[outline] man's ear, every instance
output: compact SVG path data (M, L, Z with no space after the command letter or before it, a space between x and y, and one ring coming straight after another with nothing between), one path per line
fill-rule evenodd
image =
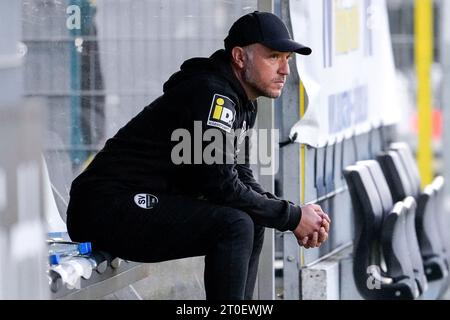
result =
M242 69L244 68L246 62L245 59L245 53L243 48L241 47L234 47L231 52L232 62L237 66Z

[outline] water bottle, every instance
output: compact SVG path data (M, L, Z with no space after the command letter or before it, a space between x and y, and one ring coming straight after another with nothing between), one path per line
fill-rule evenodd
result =
M62 257L66 257L89 254L92 250L91 243L89 242L77 243L79 242L59 241L49 241L49 255L50 265L54 265L59 263Z
M54 231L52 232L48 232L47 235L47 239L51 242L60 242L62 241L71 242L71 240L67 232L68 231Z

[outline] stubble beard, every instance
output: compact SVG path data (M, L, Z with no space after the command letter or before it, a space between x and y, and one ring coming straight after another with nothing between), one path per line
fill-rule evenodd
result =
M252 71L256 69L255 68L253 62L253 53L250 49L245 51L247 61L247 65L245 67L243 74L243 78L245 82L249 85L250 85L257 95L258 96L264 96L270 98L277 98L281 95L281 90L280 93L273 93L264 87L256 80Z
M281 95L277 93L274 93L263 87L254 77L252 71L253 66L250 61L248 67L247 65L244 71L244 80L247 84L251 86L258 96L262 96L270 98L277 98Z

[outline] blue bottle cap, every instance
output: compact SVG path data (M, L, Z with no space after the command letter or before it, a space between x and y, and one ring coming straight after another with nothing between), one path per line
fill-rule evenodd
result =
M50 265L56 265L60 263L60 256L57 254L53 254L49 256L49 261Z
M78 243L78 250L80 254L87 254L91 252L91 243L89 242Z

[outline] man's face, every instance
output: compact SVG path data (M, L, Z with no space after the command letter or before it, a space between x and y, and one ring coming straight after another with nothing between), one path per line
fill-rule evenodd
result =
M288 74L290 74L288 62L293 53L275 51L260 44L254 44L245 48L246 58L244 69L243 79L248 87L252 92L254 96L265 96L271 98L276 98L280 96Z

